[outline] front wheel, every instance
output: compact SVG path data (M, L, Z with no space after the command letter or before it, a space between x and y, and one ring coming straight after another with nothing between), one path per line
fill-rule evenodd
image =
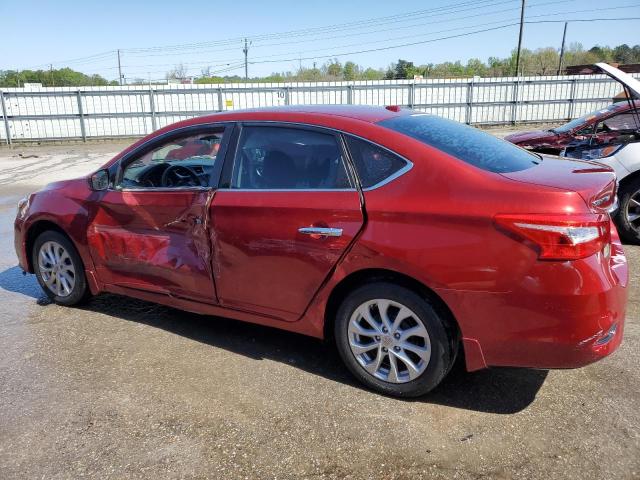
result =
M455 355L443 320L430 303L409 289L391 283L380 282L360 286L346 298L338 310L335 328L335 338L338 350L344 362L353 375L366 385L382 393L402 397L416 397L427 393L438 385L451 368Z
M32 262L37 279L41 287L47 296L56 303L65 306L71 306L81 302L89 296L89 291L82 261L77 251L68 238L56 231L45 231L35 241L32 253Z

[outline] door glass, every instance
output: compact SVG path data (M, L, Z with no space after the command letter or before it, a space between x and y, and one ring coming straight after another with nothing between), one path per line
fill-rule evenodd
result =
M243 127L236 155L230 188L241 189L344 189L353 188L345 167L341 149L334 135L310 130L282 127L260 127Z
M211 186L211 178L224 131L180 137L166 142L134 160L125 167L119 187L128 189L143 188L167 188L206 187Z
M363 188L369 188L386 180L407 166L407 162L401 158L375 145L363 140L353 137L347 136L346 141L360 181Z

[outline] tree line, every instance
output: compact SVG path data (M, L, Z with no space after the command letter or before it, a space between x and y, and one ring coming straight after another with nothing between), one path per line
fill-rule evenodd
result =
M295 71L275 72L267 76L249 78L250 82L342 81L359 80L412 79L418 76L426 78L479 77L497 77L514 75L516 66L516 51L506 58L491 57L485 62L476 58L469 59L465 64L459 61L451 62L417 64L413 62L401 59L385 68L374 68L361 66L352 61L341 62L337 59L332 59L319 66L301 67ZM66 68L46 70L0 70L0 87L18 87L28 83L40 83L44 86L93 86L118 85L116 80L108 80L97 74L89 75ZM595 46L586 51L580 43L572 43L565 51L563 67L601 62L627 64L640 63L640 45L631 46L624 44L615 47ZM560 59L558 50L552 47L547 47L534 50L525 49L521 50L521 73L525 75L553 75L557 73ZM243 77L237 75L227 76L215 76L210 68L204 68L193 81L200 84L223 83L237 83L246 81ZM187 70L184 65L177 65L165 75L167 80L183 80L187 78ZM127 80L127 84L148 84L148 80L135 78Z
M22 87L26 83L39 83L45 86L95 86L118 85L117 80L110 81L97 74L89 75L67 68L59 68L61 69L39 70L0 70L0 87Z

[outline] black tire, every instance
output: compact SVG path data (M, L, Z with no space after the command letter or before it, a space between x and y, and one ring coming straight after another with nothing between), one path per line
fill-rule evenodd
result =
M625 242L637 245L640 245L640 220L638 223L638 227L634 228L628 217L629 207L633 196L640 192L640 176L621 185L618 195L619 203L619 207L614 217L614 220L618 229L620 236ZM640 207L638 211L640 214Z
M429 302L411 290L395 284L384 282L376 282L359 287L349 294L338 310L335 322L334 336L340 356L351 373L361 382L373 389L384 394L400 397L415 397L424 395L437 386L452 368L456 355L457 343L449 336L446 321ZM350 346L349 329L349 322L356 309L366 302L376 299L385 299L405 306L417 316L416 321L420 321L427 331L430 344L431 355L426 367L417 378L400 383L393 383L379 378L368 372L358 361ZM378 349L376 356L381 354Z
M37 280L44 292L54 303L65 306L71 306L79 304L86 300L90 297L90 293L85 275L83 263L76 249L70 240L64 235L55 231L45 231L37 237L34 243L33 249L31 253L32 257L32 263ZM38 255L42 246L48 242L54 242L62 246L68 254L69 260L73 267L74 273L74 284L69 294L63 295L59 295L48 286L45 281L40 266Z

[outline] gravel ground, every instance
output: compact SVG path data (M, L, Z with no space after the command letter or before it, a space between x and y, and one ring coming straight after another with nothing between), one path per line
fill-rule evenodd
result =
M47 182L88 173L126 145L103 142L94 144L37 146L0 150L0 338L0 478L277 478L540 478L640 478L640 326L638 320L640 293L640 247L626 247L632 274L625 340L617 353L596 364L579 370L549 371L498 369L467 373L458 368L431 396L411 401L388 398L367 391L349 377L332 350L314 339L220 318L204 317L113 295L99 296L81 309L68 309L48 303L32 276L23 276L15 262L12 225L17 199Z

